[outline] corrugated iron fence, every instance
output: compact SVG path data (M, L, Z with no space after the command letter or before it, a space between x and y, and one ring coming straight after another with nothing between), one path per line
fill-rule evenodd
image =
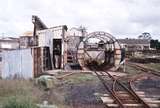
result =
M1 66L2 72L2 78L9 78L7 79L16 78L33 78L33 59L31 51L33 49L24 49L22 50L18 50L6 51L2 52L2 68Z

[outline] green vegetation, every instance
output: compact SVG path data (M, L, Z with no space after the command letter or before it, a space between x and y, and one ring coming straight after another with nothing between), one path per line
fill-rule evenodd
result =
M130 66L126 64L126 72L130 75L134 75L142 72L144 72L140 70ZM160 72L160 63L146 63L142 65L146 66L148 68L155 70Z
M40 98L42 94L42 91L35 86L33 82L34 81L22 80L0 80L0 106L1 106L5 103L6 106L10 106L8 105L14 103L12 100L16 101L15 104L20 105L18 104L23 104L23 102L27 104L27 105L31 103L31 102L36 103L40 102ZM25 101L29 100L29 103ZM10 107L6 107L4 108L8 108ZM15 107L18 108L20 107ZM7 102L9 103L6 103Z
M160 42L157 40L151 40L150 43L150 47L152 48L156 48L158 51L160 48Z
M64 79L65 82L69 84L79 84L89 82L95 82L99 81L97 77L92 75L93 74L74 74L65 78Z
M26 98L26 99L18 97L12 97L8 99L2 106L2 108L38 108L31 100Z
M140 73L141 73L141 71L136 69L135 68L130 66L126 64L126 72L130 75L134 75Z
M160 71L160 63L150 63L146 64L143 64L149 68L159 71Z
M36 105L37 104L42 104L44 100L48 101L49 105L54 105L58 107L59 108L71 108L72 104L72 103L66 103L66 99L67 101L70 97L71 92L70 90L75 87L87 86L91 84L92 85L99 84L99 81L96 76L95 76L91 74L85 74L77 73L72 75L64 77L64 78L59 80L54 77L54 78L49 80L44 80L43 77L40 81L39 79L35 80L0 80L0 108L37 108ZM43 88L48 88L47 90ZM52 84L51 88L50 85L50 84ZM58 74L57 78L59 76ZM51 81L52 79L52 83Z

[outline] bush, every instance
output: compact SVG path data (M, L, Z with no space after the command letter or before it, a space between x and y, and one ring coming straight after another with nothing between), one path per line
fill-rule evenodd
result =
M43 95L43 91L38 88L38 87L34 85L34 81L24 80L0 80L0 104L2 104L6 102L7 102L10 97L15 97L15 96L22 99L26 99L26 97L30 98L30 100L34 101L36 103L40 103L41 101L41 96Z
M38 108L33 102L28 99L23 99L15 97L8 99L8 101L2 105L2 108Z

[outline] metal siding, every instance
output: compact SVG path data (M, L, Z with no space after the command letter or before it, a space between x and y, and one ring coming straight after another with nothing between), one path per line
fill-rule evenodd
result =
M52 28L44 30L39 30L37 34L38 34L39 42L38 40L39 46L52 46L52 43L51 45L53 37L55 39L62 39L63 33L62 27L57 27L59 28Z
M16 76L19 78L23 78L27 79L29 78L33 78L33 60L31 52L31 49L24 49L22 50L6 51L2 52L2 64L3 62L2 71L2 78L14 78Z
M61 29L60 30L56 30L52 31L54 32L54 39L62 39L62 35L63 33Z

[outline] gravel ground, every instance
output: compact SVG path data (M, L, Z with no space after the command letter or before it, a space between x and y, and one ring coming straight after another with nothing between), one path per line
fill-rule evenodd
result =
M156 96L159 100L160 98L160 90L159 92L160 88L160 78L156 77L148 77L148 78L141 80L135 83L135 85L136 89L144 91L147 95L147 96L151 97L155 97Z

